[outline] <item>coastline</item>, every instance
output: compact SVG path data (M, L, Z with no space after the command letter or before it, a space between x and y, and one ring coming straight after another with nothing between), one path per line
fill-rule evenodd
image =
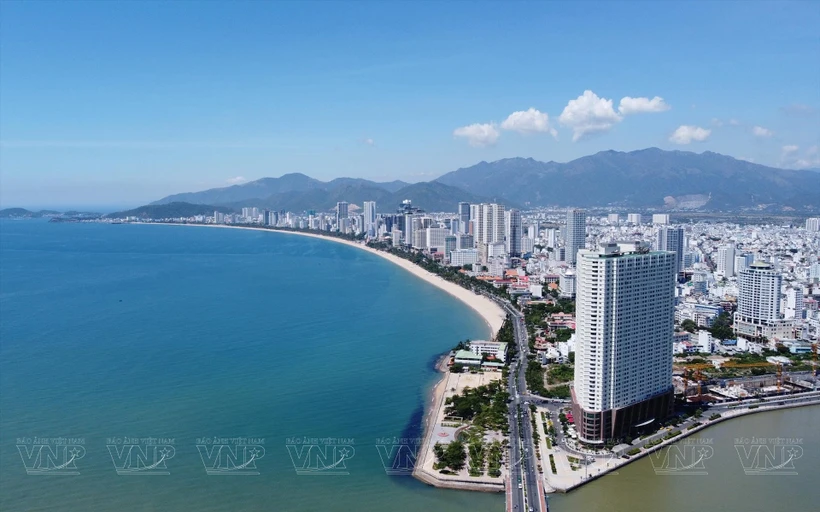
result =
M249 230L290 234L320 239L340 243L366 251L389 261L428 283L441 289L462 302L479 314L485 322L490 332L489 340L494 338L502 326L506 318L505 312L491 300L481 295L477 295L461 287L423 269L411 262L388 253L371 248L364 244L338 238L318 234L295 231L276 230L247 226L237 226L214 224L163 223L162 225L183 226L194 226ZM442 408L448 380L448 372L445 366L446 356L442 355L436 361L435 369L441 376L429 392L430 402L425 407L422 441L419 447L420 452L412 473L413 477L429 485L437 487L488 492L504 492L504 483L487 483L440 479L434 474L423 469L424 464L431 453L433 425Z
M502 309L492 301L481 295L477 295L461 287L425 270L411 262L388 253L374 249L363 244L335 237L297 231L268 229L249 226L239 226L216 224L152 223L134 223L140 224L183 226L192 226L249 230L262 232L290 234L340 243L366 251L389 261L428 283L441 289L462 302L479 314L484 320L490 331L489 339L493 338L499 331L506 317Z

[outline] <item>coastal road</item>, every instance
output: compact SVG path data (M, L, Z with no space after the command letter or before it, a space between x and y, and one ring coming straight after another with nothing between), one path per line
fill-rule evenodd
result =
M522 313L505 301L495 300L509 315L513 322L514 335L519 354L508 376L508 388L512 399L509 405L508 415L510 427L510 457L509 464L510 470L511 490L508 502L508 510L516 511L527 511L548 512L544 494L537 467L529 404L525 378L527 355L529 351L526 329Z

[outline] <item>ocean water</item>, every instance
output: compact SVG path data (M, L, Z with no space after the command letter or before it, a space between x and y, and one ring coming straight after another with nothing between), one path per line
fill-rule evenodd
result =
M435 382L434 359L461 339L486 337L489 330L477 314L450 296L376 256L340 244L285 234L193 227L45 223L41 221L1 221L0 226L0 511L85 511L92 510L167 511L200 510L490 511L503 509L504 496L434 489L406 476L391 476L384 470L395 462L376 446L388 439L419 437L430 386Z

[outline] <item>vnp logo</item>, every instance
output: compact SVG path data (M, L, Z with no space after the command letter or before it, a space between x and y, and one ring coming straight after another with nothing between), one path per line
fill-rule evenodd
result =
M745 475L798 475L794 462L803 457L802 439L778 438L735 438L735 446Z
M265 442L264 438L252 438L240 437L228 438L215 437L211 438L197 438L197 449L208 475L230 475L253 476L260 474L257 467L257 461L264 457L266 452L264 446Z
M412 474L416 463L419 448L422 442L419 438L404 438L389 437L376 439L376 447L384 469L387 474L391 476L404 476Z
M111 437L106 440L107 449L118 475L170 475L167 465L167 462L175 456L174 438L152 437L139 438L135 437Z
M649 455L651 463L656 474L661 475L707 475L706 461L712 458L714 454L712 439L696 439L692 440L684 440L652 453Z
M17 438L17 447L28 475L79 475L77 462L86 455L85 438L67 438L63 437L53 438L45 438L36 437L32 438Z
M297 475L348 475L347 461L355 455L354 443L353 439L335 438L316 438L301 437L297 438L288 438L285 443Z

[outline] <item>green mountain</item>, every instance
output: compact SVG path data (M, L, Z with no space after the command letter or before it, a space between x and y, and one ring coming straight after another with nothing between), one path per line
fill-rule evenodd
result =
M817 208L820 195L820 175L811 172L779 169L756 164L708 151L700 154L683 151L666 151L655 148L629 152L605 151L564 163L537 161L531 158L513 158L481 163L445 174L436 180L481 195L496 195L504 202L514 202L536 206L547 205L600 206L611 205L645 207L728 209L773 204L801 209Z
M313 191L317 192L350 189L377 189L392 193L407 185L406 183L399 181L380 183L358 178L338 178L328 182L323 182L299 173L290 173L277 178L265 178L242 184L196 192L185 193L170 195L151 204L166 204L174 202L184 202L194 204L212 204L217 205L240 204L247 206L258 206L248 201L260 201L275 196L286 199L288 194L299 194Z
M132 217L156 219L186 217L190 217L198 215L213 215L214 211L219 211L223 213L232 213L234 210L228 207L222 206L215 206L199 204L193 204L182 202L176 202L172 203L159 205L154 204L142 206L131 210L110 213L104 216L107 218L119 218Z

